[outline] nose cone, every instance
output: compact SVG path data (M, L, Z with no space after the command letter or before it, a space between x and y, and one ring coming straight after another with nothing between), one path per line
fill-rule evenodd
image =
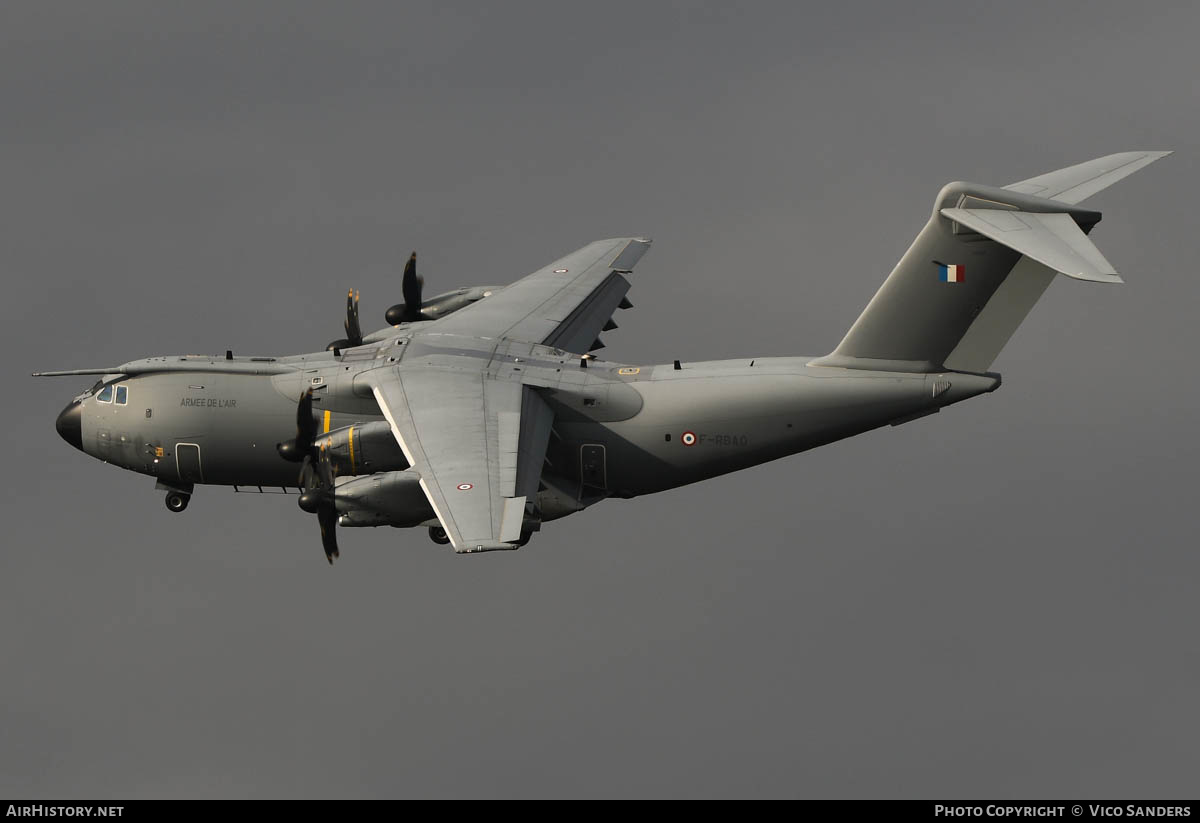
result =
M55 427L57 431L63 439L77 449L82 450L82 404L76 400L66 407L57 417Z

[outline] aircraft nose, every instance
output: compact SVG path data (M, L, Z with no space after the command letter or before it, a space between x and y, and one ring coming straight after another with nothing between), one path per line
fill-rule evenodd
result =
M55 427L60 436L67 442L77 449L82 450L82 404L78 401L74 401L60 412L56 420Z

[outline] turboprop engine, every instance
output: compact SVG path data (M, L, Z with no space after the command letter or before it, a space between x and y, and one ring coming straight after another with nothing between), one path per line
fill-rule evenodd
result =
M388 308L385 313L385 321L390 326L436 320L472 304L501 290L501 286L478 286L461 288L440 294L429 300L423 300L424 278L416 273L416 253L413 252L405 266L402 278L402 292L405 300ZM327 350L336 351L356 347L377 338L379 331L364 337L359 316L359 293L351 288L347 295L346 317L344 323L346 336L328 343Z
M386 420L341 428L317 437L316 445L325 450L336 476L367 475L379 472L404 470L410 467Z
M401 471L383 472L361 477L339 478L335 487L334 504L339 515L337 522L339 526L350 527L383 526L409 527L436 520L436 516L420 484L420 477L414 471Z

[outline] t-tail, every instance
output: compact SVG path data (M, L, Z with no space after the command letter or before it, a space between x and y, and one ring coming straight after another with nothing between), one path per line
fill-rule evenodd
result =
M1113 154L1000 188L964 182L949 183L939 192L929 221L833 353L813 361L810 365L906 372L987 372L998 354L1057 273L1098 284L1124 282L1087 235L1101 219L1101 213L1077 207L1078 203L1171 152L1144 151Z

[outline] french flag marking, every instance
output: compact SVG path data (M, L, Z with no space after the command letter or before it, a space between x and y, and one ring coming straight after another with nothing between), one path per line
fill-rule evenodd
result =
M959 283L964 281L965 273L965 267L960 264L945 264L937 263L940 282L955 283Z

